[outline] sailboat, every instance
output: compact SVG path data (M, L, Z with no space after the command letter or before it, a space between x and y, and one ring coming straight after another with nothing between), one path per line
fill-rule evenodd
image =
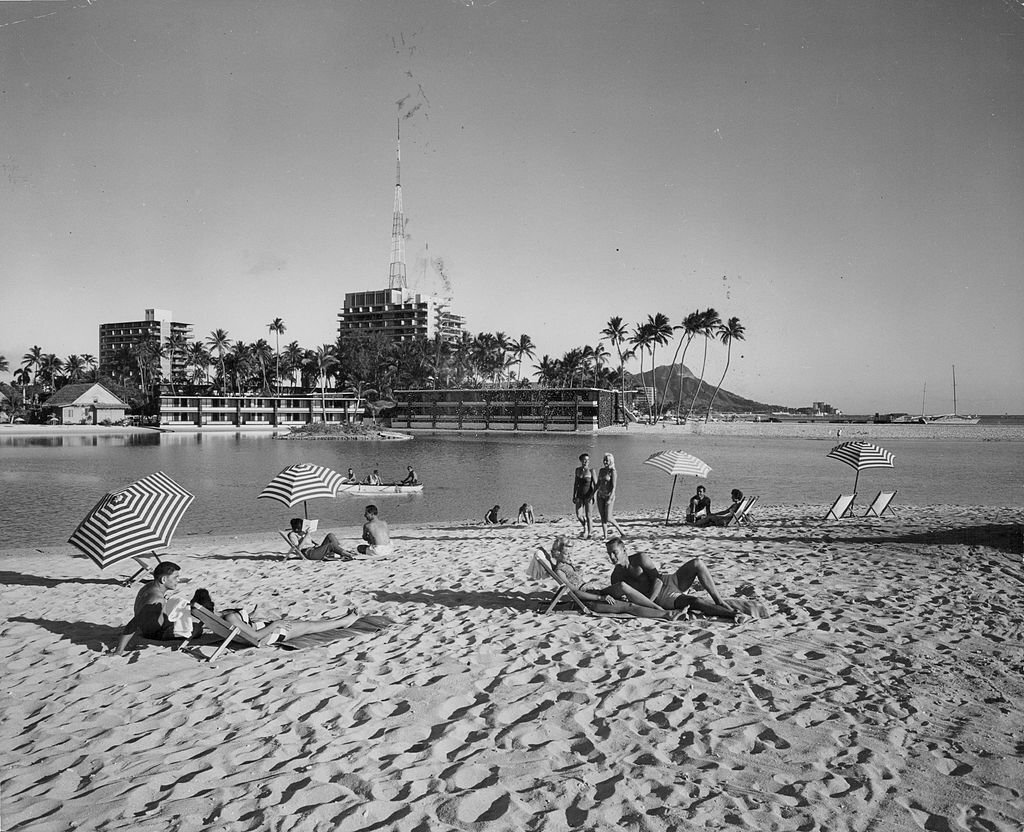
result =
M953 413L951 414L922 416L922 421L926 424L951 424L972 425L980 423L980 417L971 415L960 415L957 411L956 386L955 364L952 368L953 398Z

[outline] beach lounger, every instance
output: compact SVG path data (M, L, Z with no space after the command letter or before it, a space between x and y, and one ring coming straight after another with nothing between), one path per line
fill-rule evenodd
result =
M832 505L824 519L826 521L831 519L840 520L847 516L852 516L852 506L856 497L856 493L848 495L840 495Z
M745 523L748 525L752 525L751 521L749 516L752 508L759 498L758 496L744 498L744 499L726 525L726 527L735 526L740 526Z
M879 491L875 498L863 516L866 517L870 516L881 517L886 511L895 516L897 512L891 507L891 502L897 492L895 491L889 492Z
M360 617L348 625L323 632L304 635L274 643L274 647L289 650L293 650L328 644L339 639L363 633L376 632L395 622L384 616L370 616ZM256 642L220 616L200 606L192 606L192 615L195 620L203 624L204 628L223 641L206 661L213 663L234 640L244 645L257 646Z

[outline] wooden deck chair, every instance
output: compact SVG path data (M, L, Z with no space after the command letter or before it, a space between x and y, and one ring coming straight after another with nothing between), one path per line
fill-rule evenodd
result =
M752 508L759 498L758 496L744 498L744 499L726 525L726 527L735 526L740 526L745 523L748 525L752 525L749 515Z
M867 517L871 516L880 517L887 511L895 517L896 513L891 504L892 500L897 492L895 491L889 492L883 491L879 491L875 498L863 516Z
M832 505L824 519L826 521L833 519L838 521L847 516L852 516L853 511L852 506L856 497L856 493L848 495L840 495Z
M193 605L191 610L193 618L202 624L204 628L218 638L223 639L221 643L207 660L211 664L225 651L231 642L237 638L240 642L256 647L256 643L240 631L237 626L231 625L220 616L198 605Z
M140 564L140 568L128 578L122 580L122 586L128 587L132 585L138 577L148 570L155 569L155 566L161 562L160 556L154 552L154 553L146 555L133 556L133 559ZM155 558L155 563L148 563L144 558Z

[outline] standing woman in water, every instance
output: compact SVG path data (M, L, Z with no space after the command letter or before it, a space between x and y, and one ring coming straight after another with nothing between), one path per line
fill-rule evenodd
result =
M607 452L603 458L603 466L597 474L596 491L595 497L601 523L603 539L608 540L607 526L611 525L616 531L619 537L624 537L624 533L614 519L613 513L615 496L618 478L613 454Z
M590 538L592 533L591 518L591 504L594 498L596 483L594 472L590 465L590 459L589 454L584 453L579 456L580 464L575 470L573 493L573 501L577 518L581 523L582 527L581 538Z

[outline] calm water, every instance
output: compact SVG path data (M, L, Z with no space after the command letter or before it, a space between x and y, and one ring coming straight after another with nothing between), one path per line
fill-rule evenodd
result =
M0 437L0 497L3 507L0 547L64 543L79 521L103 494L160 469L197 495L177 534L273 531L302 510L255 498L267 481L288 464L307 460L343 471L350 466L361 476L378 467L386 480L403 477L407 463L413 465L426 486L423 494L376 498L384 516L393 523L479 520L488 507L500 503L502 514L514 518L518 505L527 500L545 517L570 516L573 472L579 452L588 451L598 465L603 452L614 452L620 475L617 511L665 511L672 478L641 462L655 451L681 447L707 462L713 470L706 484L716 506L727 503L729 490L736 486L768 503L812 503L826 507L840 492L852 490L855 471L824 456L836 440L684 436L421 436L406 442L283 441L256 435L149 434L124 436ZM1024 505L1024 442L976 440L887 440L878 442L896 455L896 468L861 472L859 490L866 501L880 488L898 488L897 504ZM359 524L366 497L311 501L309 514L328 528ZM680 480L675 498L685 502L696 482Z

